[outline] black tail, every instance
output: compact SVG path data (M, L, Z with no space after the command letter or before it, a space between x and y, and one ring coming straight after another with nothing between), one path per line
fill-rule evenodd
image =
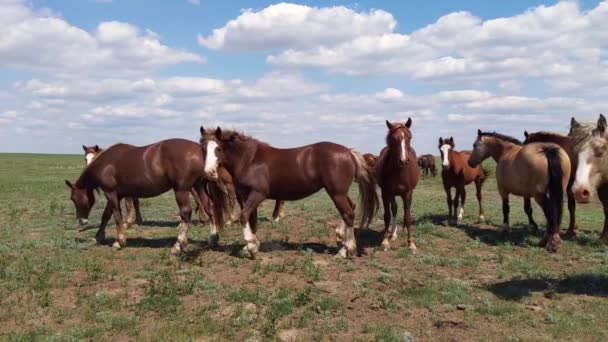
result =
M560 147L548 147L543 149L548 163L549 182L545 194L545 213L547 220L547 225L548 233L558 233L562 218L563 210L563 198L564 194L563 183L563 171L561 165ZM549 232L550 226L553 231Z

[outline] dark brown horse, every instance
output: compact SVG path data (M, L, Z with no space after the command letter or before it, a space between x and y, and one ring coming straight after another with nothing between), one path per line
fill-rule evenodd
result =
M426 155L419 156L417 162L419 167L422 169L423 175L427 176L430 174L434 177L436 176L436 172L435 159L433 155L429 154L424 154Z
M525 130L524 134L526 138L524 144L539 142L550 142L559 145L569 155L572 170L576 170L577 166L575 156L573 152L572 145L570 137L561 135L557 133L541 131L542 132L529 133ZM567 200L570 217L569 225L566 235L575 236L579 228L576 222L576 214L575 216L576 207L574 195L572 191L572 186L575 180L576 172L571 172L567 190ZM534 221L532 215L532 210L530 198L524 198L524 208L529 219L530 225L536 229L537 229L537 225Z
M140 225L144 224L140 209L139 199L135 198L125 197L125 204L127 215L126 223L128 228L132 226L134 222ZM104 150L97 145L89 146L83 145L85 162L87 166ZM207 222L208 218L203 208L203 205L199 195L193 188L191 191L192 196L197 204L197 211L199 215L199 220L201 224ZM134 147L136 146L130 145L128 145Z
M253 259L258 251L260 243L256 236L257 224L257 208L264 199L286 200L291 201L305 198L323 189L328 193L344 220L336 229L338 243L345 242L339 252L341 257L353 257L356 252L356 243L354 233L354 205L347 195L353 179L358 181L361 201L362 219L364 223L371 221L378 207L378 203L373 176L362 155L341 145L328 142L323 142L292 149L278 149L245 135L232 131L222 131L220 127L215 130L206 131L201 127L201 145L205 158L205 171L209 177L217 179L219 166L224 166L233 177L239 199L243 204L240 217L246 243L244 249Z
M448 138L439 138L439 147L442 164L442 173L441 173L444 189L447 197L448 213L448 224L455 224L463 218L466 195L466 186L474 181L476 189L476 194L479 206L479 220L484 222L485 218L482 202L482 188L483 184L487 178L488 172L479 165L475 167L470 167L468 163L472 151L458 151L454 150L455 145L453 137ZM453 200L451 193L451 188L455 188L455 195ZM460 203L460 212L458 212L458 207Z
M376 179L381 191L384 210L384 237L382 243L384 249L390 249L390 240L397 239L397 205L395 197L401 196L404 207L404 227L407 231L407 240L409 248L415 250L416 246L414 242L411 212L411 207L414 189L418 183L420 172L416 163L416 154L411 145L412 135L410 131L412 121L410 117L406 123L392 123L386 121L388 132L386 138L386 146L382 151L378 159L375 170Z
M107 204L102 216L102 221L96 236L98 243L105 241L105 228L109 219L113 214L117 228L117 240L113 247L121 248L126 246L126 239L120 206L120 199L127 197L147 198L156 196L173 189L180 212L181 222L179 226L178 240L172 249L174 253L182 251L187 243L187 234L192 212L188 193L194 188L202 200L202 205L211 219L211 234L210 239L213 244L218 241L217 228L223 227L223 215L218 209L227 206L222 202L223 198L213 182L206 182L204 178L204 157L198 144L182 139L172 139L141 147L136 147L125 144L116 144L103 151L83 172L75 184L65 181L71 191L71 198L76 208L78 222L82 225L87 224L89 214L95 202L94 190L99 189L105 193ZM210 199L221 202L216 208ZM209 194L204 190L209 188Z

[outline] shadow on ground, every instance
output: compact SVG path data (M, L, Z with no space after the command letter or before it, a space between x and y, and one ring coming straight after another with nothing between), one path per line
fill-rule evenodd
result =
M582 273L559 279L543 279L539 278L531 279L515 279L490 285L487 289L502 299L517 301L528 297L535 292L544 292L545 296L549 297L553 294L573 294L606 297L608 296L608 275L602 274Z

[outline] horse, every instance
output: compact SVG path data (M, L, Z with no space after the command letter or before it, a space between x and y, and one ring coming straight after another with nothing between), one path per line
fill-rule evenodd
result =
M442 171L441 175L444 189L447 197L448 213L448 224L452 223L456 224L458 221L463 219L466 196L466 186L474 181L476 190L476 195L479 207L479 219L481 222L485 221L485 217L482 202L482 188L484 183L488 176L489 172L480 165L473 167L469 166L468 161L472 151L458 151L454 150L455 145L453 137L445 138L440 137L438 146L442 163ZM451 188L455 188L455 195L452 201ZM458 213L459 200L460 202L460 210Z
M577 202L582 203L589 203L596 190L602 204L605 218L603 230L600 236L600 241L605 244L608 244L608 159L605 151L608 144L608 135L606 118L600 113L597 123L578 123L574 117L571 120L569 136L571 138L573 155L577 161L577 168L575 174L575 180L572 186L572 191Z
M419 157L418 156L417 162L418 166L422 169L423 175L428 176L430 173L434 178L436 175L436 171L435 160L432 154L427 154Z
M139 199L137 198L125 197L125 203L127 214L127 221L126 219L127 228L130 228L136 222L138 226L143 224L143 220L140 209ZM104 151L104 150L97 145L89 146L82 145L84 152L85 166L88 166L98 155ZM203 205L199 195L193 188L191 194L197 204L197 209L201 225L209 220L203 208Z
M101 244L105 239L105 229L110 217L114 216L117 229L117 239L112 246L116 248L124 248L127 243L120 206L120 199L127 197L147 198L156 196L173 189L179 209L181 221L178 227L179 235L172 249L173 254L183 251L187 244L187 235L192 211L188 194L193 188L201 198L203 208L211 218L211 228L210 243L215 244L220 239L216 229L223 227L223 213L217 209L226 207L225 198L214 182L208 182L204 177L204 158L199 145L191 141L180 139L171 139L140 147L124 144L116 144L101 152L91 164L87 166L74 184L67 180L64 181L71 191L70 197L75 206L78 223L82 226L87 225L89 214L95 202L94 190L99 189L105 193L107 204L102 215L102 221L96 236L97 242Z
M321 142L296 148L280 149L239 132L218 128L207 131L201 126L200 130L201 136L200 141L205 159L205 173L212 179L218 179L218 168L223 165L233 177L239 199L242 203L240 219L246 244L243 249L253 260L259 249L260 243L256 236L257 226L257 208L264 199L291 201L303 199L325 188L342 217L342 222L336 229L336 238L339 245L344 243L337 254L345 259L355 256L357 248L354 233L354 205L348 196L349 189L354 179L358 182L362 213L361 221L369 223L373 217L378 207L374 178L362 155L355 151L331 142Z
M370 168L374 168L376 164L378 158L379 157L375 155L370 153L364 153L363 156L367 164Z
M388 131L385 140L387 145L382 151L378 159L375 170L375 178L380 188L384 211L384 235L381 247L386 250L390 248L390 240L397 239L397 205L395 197L401 196L404 207L404 227L407 231L407 242L410 249L415 250L416 246L414 242L411 212L411 207L414 189L419 181L420 173L416 163L411 161L417 161L415 150L411 146L412 135L410 129L412 122L411 117L404 123L391 123L386 119Z
M577 170L577 164L572 148L571 138L557 133L544 131L531 133L524 131L525 140L523 145L536 142L551 142L557 144L568 154L571 164L571 170ZM576 236L579 227L576 221L576 214L575 216L576 206L572 186L575 179L575 172L571 172L566 194L569 213L570 217L568 229L566 233L567 236ZM530 198L524 198L524 207L530 223L535 230L537 229L537 225L534 221L532 215L532 208L530 202Z
M502 199L503 219L503 231L509 232L509 194L529 198L534 198L544 212L547 221L545 234L540 243L548 252L556 252L559 248L561 241L559 234L563 208L563 195L566 190L571 171L570 161L566 152L558 145L554 143L532 143L525 145L515 138L493 132L483 132L478 129L478 135L468 162L470 167L475 167L488 157L492 157L497 163L496 170L497 188Z

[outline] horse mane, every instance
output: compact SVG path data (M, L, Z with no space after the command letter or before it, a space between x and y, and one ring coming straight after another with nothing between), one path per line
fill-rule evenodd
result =
M222 129L222 133L220 139L222 141L228 142L231 141L238 140L243 142L248 141L252 141L264 145L269 145L269 144L261 141L253 137L242 132L230 129ZM211 138L216 138L216 129L206 129L204 136L201 137L201 141L206 138L213 137Z
M597 126L596 122L588 122L586 123L579 123L576 128L570 130L569 136L571 140L572 146L575 150L579 150L589 139L592 135Z
M502 134L495 132L483 132L482 131L481 136L487 136L494 137L499 139L504 140L517 145L522 145L522 142L519 140L513 137Z
M540 131L538 132L528 133L528 138L526 139L526 143L543 142L564 142L569 143L571 140L571 138L567 136L555 132L545 131Z

